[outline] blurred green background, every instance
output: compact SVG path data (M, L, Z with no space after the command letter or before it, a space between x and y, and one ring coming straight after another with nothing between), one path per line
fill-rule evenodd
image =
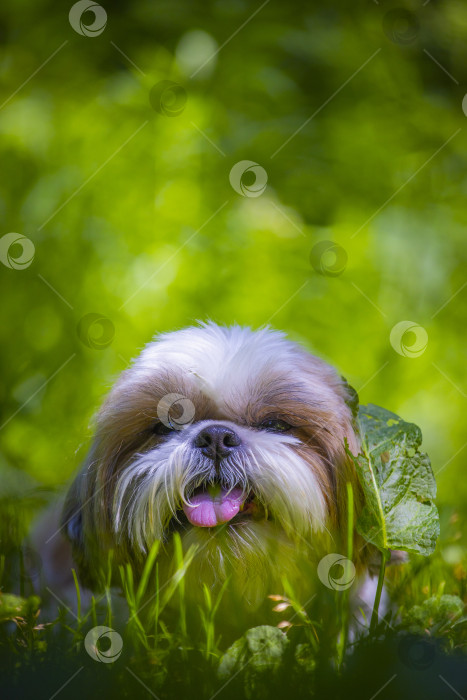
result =
M280 328L335 365L360 392L361 401L378 403L420 425L438 479L440 504L467 513L465 423L467 387L465 346L466 276L466 118L462 106L467 80L467 5L460 0L396 3L245 2L240 0L103 3L107 24L89 37L82 28L92 24L96 16L88 10L73 29L68 16L72 2L4 0L0 12L0 202L1 236L15 231L33 242L35 257L16 269L29 250L11 238L0 239L1 341L1 479L3 493L26 495L39 487L59 489L77 468L89 442L92 416L114 379L154 333L183 327L199 319ZM242 159L257 163L267 173L267 186L259 196L250 196L255 175L243 175L244 197L229 182L230 169ZM391 329L403 320L425 328L429 341L408 331L400 340L404 356L390 342ZM163 92L164 81L176 82L176 89Z

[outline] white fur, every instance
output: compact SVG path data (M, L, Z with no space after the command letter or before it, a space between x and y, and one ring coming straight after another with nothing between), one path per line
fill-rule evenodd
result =
M192 445L193 438L200 429L216 421L203 421L180 431L162 445L144 454L138 455L123 471L116 485L115 498L115 530L117 534L125 531L135 546L143 552L147 550L155 539L163 539L168 522L188 499L187 490L195 488L208 478L213 463L198 453ZM313 531L323 530L326 514L326 508L321 488L314 474L298 455L290 450L291 445L301 444L298 439L287 435L276 435L246 428L222 420L221 423L233 427L244 443L243 449L236 452L234 457L224 460L222 478L226 488L241 486L246 493L253 489L256 497L267 509L290 535L307 536Z
M234 326L222 327L212 323L203 323L198 326L159 335L145 347L129 372L125 373L123 381L133 381L133 377L145 379L168 368L180 370L184 375L189 375L197 386L216 403L221 410L227 405L246 402L260 376L279 376L283 379L289 377L292 383L300 383L300 365L303 360L304 351L281 332L265 328L254 331L247 327ZM307 369L314 377L321 401L333 404L336 400L335 392L325 379L335 376L335 371L328 365L317 358L307 354Z
M223 485L229 488L240 486L247 492L253 491L257 499L289 535L306 536L325 527L326 508L322 485L310 468L290 446L301 444L296 437L268 433L227 421L202 421L184 426L159 446L143 454L136 454L123 469L116 485L114 504L116 536L129 536L133 546L143 552L148 550L154 540L163 537L169 521L187 500L190 491L207 479L212 463L193 448L193 437L203 426L213 422L229 425L239 434L244 447L223 463ZM143 384L156 374L169 370L190 381L190 385L210 398L221 412L234 405L240 414L255 397L255 391L267 388L270 382L279 381L281 386L303 395L304 400L326 405L331 410L342 410L342 398L335 392L336 375L333 369L286 338L283 333L266 328L254 331L240 326L223 327L208 323L158 336L145 348L130 370L125 372L119 383L120 391L136 380ZM249 523L250 534L256 525Z

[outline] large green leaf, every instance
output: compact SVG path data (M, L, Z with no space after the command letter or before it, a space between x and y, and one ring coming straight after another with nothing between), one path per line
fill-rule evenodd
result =
M439 521L437 509L433 501L436 494L436 483L427 454L420 451L422 439L421 430L414 424L405 422L397 415L380 407L370 404L360 407L357 421L361 438L361 453L357 456L352 455L365 496L365 505L357 524L357 530L363 537L381 550L398 549L428 555L434 550L439 531Z

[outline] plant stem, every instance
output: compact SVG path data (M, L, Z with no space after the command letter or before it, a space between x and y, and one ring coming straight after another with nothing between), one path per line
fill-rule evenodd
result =
M341 628L339 633L338 650L338 666L340 668L344 659L349 630L349 594L348 590L344 590L340 595L341 613ZM347 559L352 562L353 552L354 518L354 502L352 484L348 481L346 485L347 491Z
M384 581L386 564L389 557L389 552L385 550L386 551L381 552L381 562L380 567L377 587L375 599L372 614L370 625L370 633L374 633L379 619L379 614L378 614L381 597Z

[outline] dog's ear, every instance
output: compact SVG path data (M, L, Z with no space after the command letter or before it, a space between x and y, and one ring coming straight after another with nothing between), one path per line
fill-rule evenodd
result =
M67 494L62 512L61 521L62 532L71 545L73 562L81 583L88 588L94 589L99 586L95 573L95 568L92 564L92 549L86 537L85 530L86 478L87 468L86 464L71 485Z
M65 536L70 542L72 546L73 552L84 549L82 499L81 495L82 491L82 474L80 473L75 479L68 491L62 512L61 519L61 529Z

